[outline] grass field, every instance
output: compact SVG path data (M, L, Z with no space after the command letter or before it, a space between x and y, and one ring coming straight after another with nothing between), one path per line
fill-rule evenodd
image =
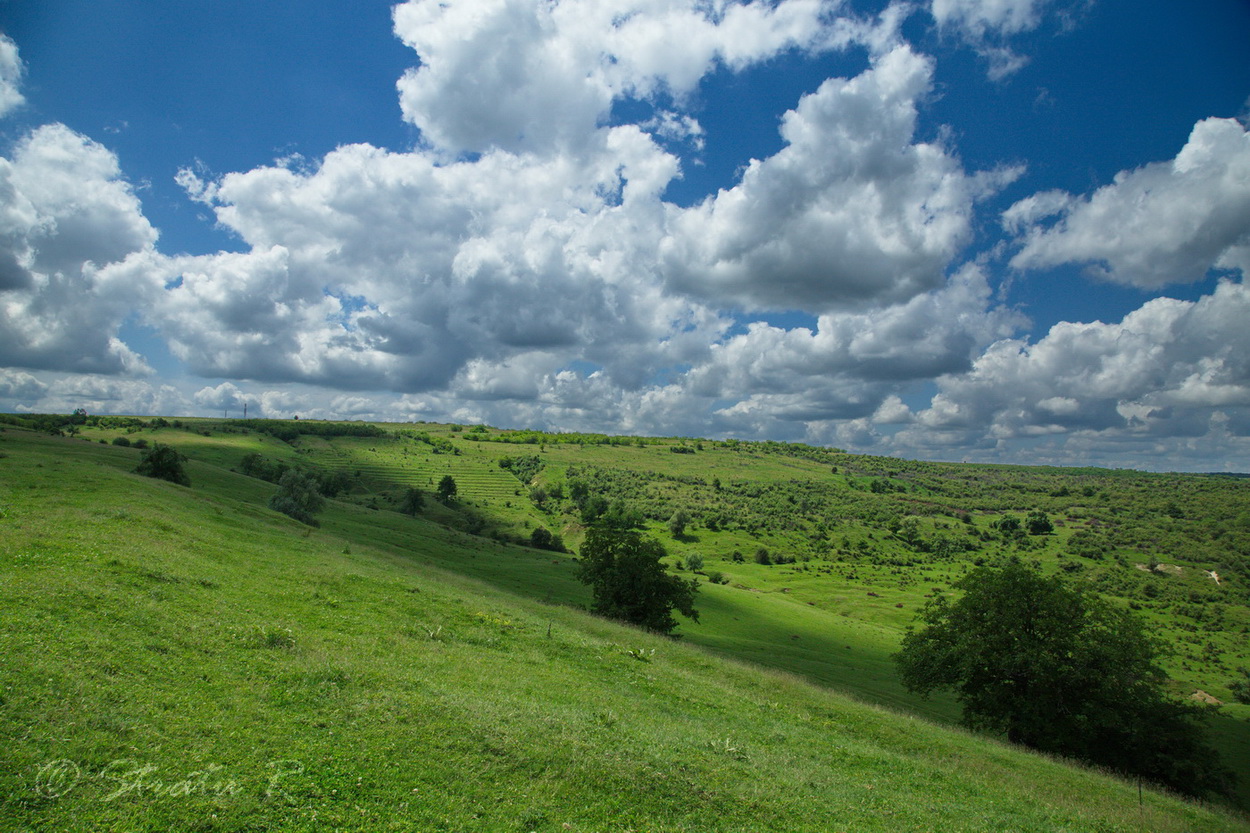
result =
M892 566L816 561L774 566L718 561L733 583L702 586L700 620L677 643L597 620L572 607L587 600L568 555L538 551L459 531L461 513L435 505L415 520L383 508L401 478L387 474L407 456L452 466L468 508L498 522L498 538L544 522L576 540L576 523L530 504L527 487L495 465L497 457L528 450L457 438L459 456L357 438L290 445L266 436L186 428L144 432L191 454L191 490L135 476L138 451L98 444L111 433L84 431L90 443L11 430L0 435L0 538L3 542L0 672L0 829L24 830L1244 830L1245 823L1221 812L1146 792L1140 805L1136 787L831 692L832 685L878 703L915 707L895 681L888 656L932 580L958 572L954 565L925 572L925 582L902 582ZM326 458L339 447L363 481L348 500L331 502L315 531L265 509L272 485L228 471L249 450L292 461ZM541 481L554 482L569 465L601 464L613 449L549 447ZM718 477L790 477L809 470L806 460L734 464L727 453ZM681 554L706 546L709 563L730 543L762 540L741 532L697 530L671 548ZM621 447L645 470L648 457L692 462L660 447ZM934 718L952 718L950 702L924 705ZM1241 727L1246 715L1226 706L1224 720ZM372 456L382 468L365 477Z
M920 700L900 689L889 658L904 630L930 595L945 591L974 564L1010 555L1028 558L1050 571L1077 569L1072 580L1091 582L1102 594L1133 609L1154 626L1166 649L1163 661L1179 697L1201 690L1225 702L1212 722L1214 743L1229 766L1241 773L1238 802L1250 808L1250 708L1232 702L1227 686L1250 658L1250 481L1101 470L934 464L866 457L778 444L529 434L527 443L500 442L519 434L481 427L423 424L387 427L371 437L301 435L291 444L227 420L183 420L181 430L168 426L134 435L172 443L194 457L233 467L249 451L286 462L310 463L360 474L349 501L382 509L354 533L384 543L413 529L408 519L385 511L408 485L431 491L445 473L460 484L459 499L451 509L428 500L424 519L505 542L523 540L540 524L560 533L575 549L583 530L570 502L548 501L542 511L529 500L529 486L567 486L571 475L590 480L595 488L644 509L649 531L666 543L675 565L694 553L731 582L725 588L703 584L703 622L684 629L685 639L839 688L868 702L906 708L937 720L954 720L958 713L948 699ZM571 579L568 558L505 546L503 559L441 557L442 566L536 598L581 603L587 596ZM1021 518L1034 509L1045 509L1056 520L1053 534L1010 539L993 533L993 524L1008 514ZM543 463L532 483L523 483L499 467L500 458L529 455ZM697 520L682 538L673 540L663 522L676 507L690 510ZM975 548L942 558L922 551L924 541L946 538ZM751 556L760 547L795 558L794 564L758 565ZM907 545L896 532L901 517L913 523L919 547ZM122 431L86 428L83 437L111 440ZM1092 535L1104 552L1073 547L1075 539ZM1223 583L1215 585L1207 570L1220 570ZM1226 565L1241 552L1241 565ZM719 510L722 524L710 529Z

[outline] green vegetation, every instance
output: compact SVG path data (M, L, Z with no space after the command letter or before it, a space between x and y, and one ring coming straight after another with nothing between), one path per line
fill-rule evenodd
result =
M439 482L437 491L440 499L445 503L454 499L458 491L458 487L454 479L451 475L445 475Z
M1201 691L1221 701L1210 734L1226 765L1242 774L1240 801L1249 805L1250 707L1234 702L1232 686L1250 663L1250 482L1236 478L905 462L786 444L561 435L433 425L357 425L362 433L319 433L313 420L288 439L236 421L84 416L71 440L59 418L0 415L0 466L0 635L0 829L50 829L955 830L1247 830L1244 823L1211 808L1182 803L1119 781L843 697L954 724L961 712L952 696L924 700L906 690L891 659L916 612L978 567L1016 557L1135 614L1171 652L1159 657L1175 697ZM679 618L676 642L585 615L592 600L568 554L530 547L539 528L578 551L589 533L583 509L600 507L623 527L666 542L670 566L702 562L698 623ZM276 486L241 472L247 454L348 484L308 528L266 508ZM140 443L170 445L186 456L192 490L133 475ZM401 512L408 489L433 493L444 476L458 484L456 499ZM508 443L543 462L527 482L499 462ZM53 798L46 786L59 760L77 767L77 788ZM1054 530L1030 535L1025 518L1045 512ZM671 538L668 522L679 509L690 516L681 538ZM994 526L1008 514L1022 520L1015 531Z
M319 526L314 515L324 507L325 497L318 490L315 478L293 467L284 471L278 483L278 489L269 500L269 508L287 515L307 525Z
M189 487L191 483L183 464L185 459L176 449L158 444L145 452L135 470L139 475L165 480L180 485Z
M1228 774L1218 766L1214 752L1204 744L1198 719L1201 706L1183 704L1166 696L1162 686L1165 676L1155 663L1156 647L1133 614L1113 607L1055 576L1046 577L1016 559L996 568L978 567L955 585L965 593L955 603L938 596L919 613L924 629L906 634L896 657L905 686L925 696L936 689L955 689L967 726L1004 733L1014 743L1104 766L1129 775L1139 775L1192 796L1225 791Z
M661 559L668 555L662 545L633 531L598 527L589 531L581 548L577 574L578 579L592 588L592 612L638 626L657 633L671 633L678 624L672 615L674 608L697 623L699 615L693 606L699 583L669 574Z
M425 502L423 494L420 490L413 487L408 487L404 492L400 503L399 510L405 514L414 516L424 508Z

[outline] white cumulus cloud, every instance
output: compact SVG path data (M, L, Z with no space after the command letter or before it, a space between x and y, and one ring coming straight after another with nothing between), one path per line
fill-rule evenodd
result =
M942 377L930 407L920 412L905 439L920 447L947 439L952 445L973 445L979 436L1007 440L1052 434L1082 436L1105 447L1130 440L1157 440L1204 436L1214 430L1243 447L1250 441L1250 328L1250 288L1226 280L1210 295L1193 302L1164 298L1152 299L1117 323L1059 323L1034 344L1018 339L999 340L979 356L969 372Z
M449 151L546 150L580 144L606 118L614 102L623 98L647 99L659 93L680 98L692 92L702 77L719 64L737 70L790 48L816 50L846 43L848 37L834 15L842 0L795 0L705 3L688 0L602 0L594 3L509 0L411 0L394 8L395 34L416 51L422 63L398 81L402 111L432 145Z
M0 158L0 364L17 367L44 368L111 373L144 370L144 361L117 337L117 330L133 309L150 297L157 234L144 215L130 185L123 179L113 152L60 124L49 124L34 131L17 143L11 158Z
M868 70L851 79L829 79L785 116L781 132L788 144L772 158L750 162L741 182L677 216L662 249L671 286L718 303L754 308L826 310L841 307L900 302L942 285L947 267L969 238L974 203L1019 175L1015 169L971 177L941 145L914 141L918 103L932 84L932 62L903 45L877 56Z
M1002 216L1006 227L1020 235L1022 246L1010 263L1018 269L1039 269L1067 263L1086 263L1094 273L1107 280L1148 289L1200 280L1214 267L1246 271L1250 264L1250 134L1235 120L1212 118L1197 122L1184 146L1174 159L1118 173L1112 183L1083 198L1052 190L1019 201Z

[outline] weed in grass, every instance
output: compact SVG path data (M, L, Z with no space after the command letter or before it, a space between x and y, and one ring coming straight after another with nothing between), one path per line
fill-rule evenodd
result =
M260 649L293 649L296 643L294 634L290 627L272 626L267 625L258 627L246 638L246 644L250 647Z

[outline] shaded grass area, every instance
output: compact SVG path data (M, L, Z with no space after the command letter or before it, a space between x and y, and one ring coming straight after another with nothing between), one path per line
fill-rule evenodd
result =
M1140 808L1134 786L839 697L793 676L762 672L691 646L603 622L561 604L542 604L420 563L442 557L457 565L490 559L494 577L535 569L529 555L453 534L427 539L424 550L354 536L361 529L385 529L383 513L337 504L316 532L262 508L272 486L194 463L190 490L128 474L129 451L9 432L3 435L4 477L0 485L0 828L15 830L789 830L1240 830L1246 826L1216 811L1147 792ZM557 563L543 584L575 589ZM707 616L733 618L742 608L709 604ZM798 630L798 616L778 627Z

